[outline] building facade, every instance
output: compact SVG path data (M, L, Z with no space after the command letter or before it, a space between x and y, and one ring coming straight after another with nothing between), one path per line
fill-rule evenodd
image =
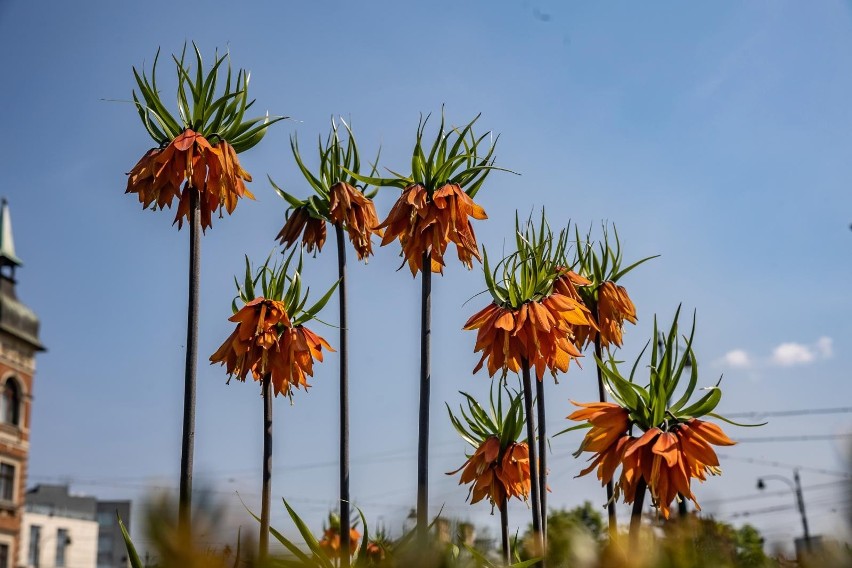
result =
M97 555L97 568L127 568L129 565L127 549L118 522L119 516L129 532L130 528L131 510L131 501L97 501L97 520L99 525Z
M98 554L99 526L97 520L97 500L93 497L72 495L66 485L39 485L27 492L25 508L21 528L21 543L17 560L20 567L33 568L95 568Z
M131 501L98 501L95 497L71 494L67 485L56 485L40 484L26 492L25 509L22 520L20 545L16 564L8 564L22 568L128 568L128 556L118 522L118 515L130 530Z
M39 321L35 314L18 299L16 288L16 270L23 265L15 253L9 208L4 198L0 203L0 568L13 568L15 559L20 556L20 538L23 514L29 449L32 391L35 368L35 354L45 350L39 340Z

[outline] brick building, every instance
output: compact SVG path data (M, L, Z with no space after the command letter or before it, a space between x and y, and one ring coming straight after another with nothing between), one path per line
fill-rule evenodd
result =
M0 568L12 568L19 554L21 524L24 511L24 499L28 460L33 378L35 370L35 354L45 349L39 341L39 320L31 310L18 300L16 289L16 269L23 265L15 253L9 208L4 198L0 203Z

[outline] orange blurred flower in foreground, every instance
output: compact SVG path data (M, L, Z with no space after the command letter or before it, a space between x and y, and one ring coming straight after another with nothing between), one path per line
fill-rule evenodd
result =
M529 456L527 443L511 443L501 454L499 437L490 435L460 468L447 474L451 475L463 470L459 484L473 483L469 493L470 503L474 504L488 497L492 504L499 505L505 499L513 497L526 500L530 490Z
M366 551L367 560L371 564L378 564L385 560L386 554L383 545L376 541L371 541L367 544Z
M180 199L174 222L181 228L184 220L189 218L190 192L194 190L199 192L202 229L212 227L212 213L216 210L232 213L241 197L255 198L245 187L245 181L251 181L251 177L240 165L236 152L227 142L221 141L213 147L204 136L187 128L165 147L148 151L129 173L126 193L137 193L143 208L162 209L171 205L175 198Z
M481 260L470 217L482 221L488 217L483 208L478 205L457 184L447 184L435 190L430 199L426 188L418 183L405 188L386 219L377 229L386 229L381 245L386 245L398 238L402 246L402 255L414 276L418 270L423 270L422 261L423 254L429 252L432 272L442 273L445 265L443 256L450 242L456 245L459 260L468 268L472 268L472 259Z
M313 360L323 360L322 347L333 351L327 342L304 326L292 326L283 303L259 297L249 302L228 320L237 323L236 329L210 358L211 363L224 364L229 375L244 381L250 371L255 381L269 373L275 395L282 394L289 397L291 388L309 387L305 376L313 376Z
M580 302L562 294L555 292L540 301L531 300L515 310L502 307L493 302L468 320L464 326L465 330L478 329L475 352L482 352L482 357L473 372L477 372L487 360L488 372L491 377L499 370L518 372L523 358L527 359L531 368L535 368L537 380L542 380L546 368L555 375L556 371L567 372L571 360L582 356L574 341L574 328L592 325L588 312Z
M596 467L598 479L604 484L612 480L618 464L622 467L618 487L626 503L632 503L635 499L640 478L645 480L655 503L665 518L669 517L671 503L679 493L692 501L701 510L691 489L691 479L695 478L704 481L707 473L717 475L721 473L717 456L711 445L734 445L717 424L694 419L678 423L666 431L653 427L638 438L628 435L629 420L627 411L612 403L577 404L585 408L571 414L568 418L574 420L585 420L593 424L578 452L594 452L591 465L578 475L583 477Z
M376 228L379 222L373 201L352 185L342 182L337 182L329 190L329 219L333 224L345 227L350 240L355 249L359 261L373 254L371 238L374 232L381 235L382 231Z
M338 524L325 529L323 538L319 541L319 545L326 553L331 558L338 558L340 555L340 528ZM360 532L353 528L350 528L350 554L354 554L358 549L358 542L361 536Z
M289 248L291 245L299 240L299 236L304 230L304 235L302 241L308 252L321 251L326 239L327 233L325 220L311 216L306 205L296 208L291 211L283 227L276 237L285 248Z

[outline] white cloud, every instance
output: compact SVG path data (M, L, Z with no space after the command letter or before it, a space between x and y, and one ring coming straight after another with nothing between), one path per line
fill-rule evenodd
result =
M774 365L783 366L791 366L805 364L812 362L815 358L815 354L813 350L805 345L791 342L781 344L774 349L771 357L771 361Z
M751 359L746 351L739 349L735 349L725 354L723 358L723 363L728 366L735 368L747 368L751 366Z
M735 349L728 352L721 359L721 364L732 368L743 369L768 367L789 367L810 364L820 360L828 359L833 356L833 339L824 335L812 344L807 344L792 342L781 343L771 351L771 355L767 358L754 357L743 349Z
M832 338L828 337L820 337L816 343L816 348L820 355L824 358L829 358L833 356L833 342Z

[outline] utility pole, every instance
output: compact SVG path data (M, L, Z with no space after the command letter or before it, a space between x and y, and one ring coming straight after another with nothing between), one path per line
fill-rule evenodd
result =
M806 549L809 553L812 552L812 546L806 514L799 473L798 469L794 469L794 480L792 481L783 476L777 475L769 475L758 479L757 488L761 490L765 488L765 479L775 479L780 480L788 484L793 491L796 499L797 508L800 514L803 527L803 535Z
M811 542L806 514L799 473L798 469L794 469L794 478L798 508L801 516L806 547L808 552L812 552Z

